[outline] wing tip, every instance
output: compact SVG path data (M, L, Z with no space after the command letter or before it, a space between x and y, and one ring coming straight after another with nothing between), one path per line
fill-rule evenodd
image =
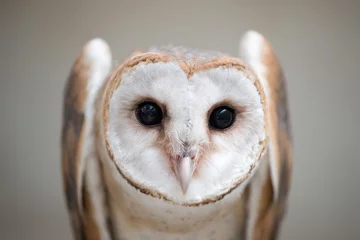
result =
M105 67L106 69L111 67L111 65L112 57L110 48L106 41L101 38L94 38L86 43L83 49L82 56L83 54L84 59L92 66L99 66L103 68Z
M255 57L260 57L263 53L264 47L267 47L268 43L266 39L263 35L256 31L252 30L248 30L243 36L240 41L239 44L239 56L248 59Z
M269 41L264 35L258 32L253 30L248 30L243 36L239 43L239 56L244 58L247 59L261 59L265 57L266 56L276 56L276 55L271 43Z
M260 33L254 30L248 30L248 32L247 30L243 36L243 39L246 40L251 40L255 39L260 40L264 40L264 36Z

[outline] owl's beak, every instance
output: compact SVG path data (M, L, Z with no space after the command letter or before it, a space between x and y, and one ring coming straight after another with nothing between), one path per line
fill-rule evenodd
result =
M175 172L182 189L184 195L186 194L189 184L195 169L193 160L189 157L188 156L181 158L176 161L175 168Z

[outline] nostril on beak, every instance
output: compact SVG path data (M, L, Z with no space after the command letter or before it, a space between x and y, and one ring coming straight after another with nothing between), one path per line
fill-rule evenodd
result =
M173 164L175 174L178 180L184 195L185 195L189 186L191 179L193 176L197 163L196 153L194 144L190 144L186 141L182 141L181 144L178 154L175 155L175 159L172 160L174 165Z

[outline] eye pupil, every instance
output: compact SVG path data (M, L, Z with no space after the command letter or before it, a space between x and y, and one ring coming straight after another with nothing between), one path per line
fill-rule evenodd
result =
M138 107L137 113L137 117L140 122L145 125L155 125L161 123L163 116L161 108L155 103L151 102L142 102Z
M211 114L210 115L209 121L209 125L213 128L222 130L231 127L234 122L235 118L234 114L234 110L228 107L224 106L220 106L213 110Z

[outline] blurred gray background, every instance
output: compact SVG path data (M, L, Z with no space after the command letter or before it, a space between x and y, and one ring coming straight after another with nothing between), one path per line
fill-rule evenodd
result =
M59 240L70 239L70 230L61 186L59 140L60 134L62 91L72 63L85 42L95 37L102 37L108 42L112 49L114 59L120 61L134 49L169 43L222 51L236 56L239 38L247 29L254 29L264 34L273 45L284 68L288 81L289 100L295 144L295 157L293 181L288 214L282 229L281 238L298 240L309 239L360 239L360 233L360 161L359 157L360 87L360 1L264 1L114 1L106 3L102 1L9 1L1 1L0 12L0 104L1 108L0 141L0 187L0 239Z

